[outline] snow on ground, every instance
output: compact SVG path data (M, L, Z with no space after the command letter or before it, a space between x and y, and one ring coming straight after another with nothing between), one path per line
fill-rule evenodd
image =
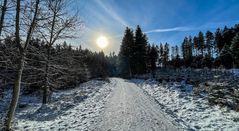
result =
M221 108L218 106L209 106L206 94L201 94L201 96L194 96L192 92L192 86L187 85L183 82L179 83L177 82L161 83L151 80L144 81L142 80L131 80L140 86L146 93L155 98L158 103L162 106L164 111L171 115L171 116L183 126L193 130L230 130L235 131L239 130L239 113L225 108Z
M41 107L40 99L32 96L33 97L26 96L22 96L19 102L21 106L25 104L27 105L21 108L18 108L15 121L14 128L16 130L66 130L64 129L73 130L90 130L92 124L96 122L95 120L103 109L104 108L104 104L111 91L114 86L110 83L102 81L93 80L83 84L79 87L71 90L65 91L61 91L53 93L51 103ZM3 111L0 111L0 114L3 114ZM4 107L1 103L0 107Z
M105 106L105 110L103 111L95 130L100 131L179 131L184 129L169 116L161 110L160 105L153 99L149 96L144 93L137 85L129 81L118 78L112 78L116 81L115 87Z
M91 81L82 85L78 88L66 91L60 91L53 94L51 103L41 108L40 99L32 99L32 101L28 98L35 98L33 97L21 96L20 105L26 105L18 109L16 117L16 122L14 125L14 130L86 130L109 130L113 131L124 130L146 131L151 130L180 130L185 129L178 125L172 118L162 111L160 105L156 101L146 94L136 85L130 81L117 78L111 78L110 83L99 81Z
M230 73L231 71L235 76L239 77L239 69L230 69Z
M79 87L74 89L64 91L60 91L53 93L51 103L41 107L41 101L40 97L33 96L20 96L20 106L17 110L14 128L16 130L98 130L172 130L176 129L191 130L239 130L239 113L225 108L221 108L217 106L209 106L206 93L196 97L193 93L193 87L182 82L165 82L161 83L151 80L144 81L142 80L135 80L129 81L117 78L111 78L109 82L93 80L83 84ZM3 114L9 101L11 92L7 90L5 100L0 102L0 117L3 118Z

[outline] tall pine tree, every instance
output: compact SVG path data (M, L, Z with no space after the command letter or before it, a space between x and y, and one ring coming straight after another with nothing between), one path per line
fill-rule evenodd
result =
M204 49L205 45L204 36L202 32L200 31L198 35L198 41L200 52L201 50L201 55L204 56Z
M132 68L134 64L135 63L131 63L134 61L131 61L133 57L132 51L132 47L134 44L134 38L133 31L129 28L127 27L125 31L124 37L123 37L120 49L119 56L119 72L122 77L132 77Z
M169 44L167 43L165 43L163 53L163 65L166 69L169 59Z
M146 35L143 33L139 25L138 25L135 32L135 53L133 54L135 57L136 65L135 63L136 74L142 74L146 73L146 48L148 43Z
M233 67L233 58L232 53L230 49L229 45L225 44L227 45L224 45L224 46L220 53L220 58L219 56L222 65L226 68L228 68L228 69Z
M163 58L164 48L162 43L160 43L159 52L159 58L158 62L162 68L163 65Z
M159 50L158 52L158 47L153 44L151 48L150 49L149 56L150 64L150 68L153 78L155 78L156 63L158 59L158 54Z
M198 37L195 36L193 39L193 44L194 50L195 54L194 52L195 56L199 56L198 55L199 46Z
M234 38L233 38L231 46L231 49L234 60L234 65L235 63L236 67L239 67L239 34L238 32Z
M220 28L218 28L215 33L215 42L217 49L218 55L220 53L225 44L223 40L222 32L221 32Z
M212 57L212 50L214 46L213 47L214 41L214 36L212 32L208 31L206 33L206 45L207 53L210 58Z

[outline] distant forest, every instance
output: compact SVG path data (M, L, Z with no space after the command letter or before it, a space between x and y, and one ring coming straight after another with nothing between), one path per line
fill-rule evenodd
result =
M112 53L106 57L103 52L93 52L87 49L82 49L81 46L74 48L69 44L63 41L63 44L57 44L50 49L50 57L49 64L48 81L51 89L58 88L56 89L72 88L78 85L83 82L96 78L105 78L108 76L113 76L116 71L115 65L116 65L117 56L113 53ZM45 41L38 39L33 38L30 42L27 53L26 57L25 68L23 72L22 80L22 84L30 88L26 88L27 92L33 90L40 89L45 83L45 71L47 52L47 45ZM19 55L15 45L13 37L8 37L0 44L0 77L2 81L1 86L8 86L14 83L14 78L16 75L17 64Z
M140 75L151 72L154 75L156 68L194 68L224 68L228 69L233 68L239 68L239 24L237 24L233 27L229 28L226 26L222 29L218 28L215 32L207 31L204 35L204 33L200 31L197 36L192 37L192 36L185 37L180 47L177 45L170 48L170 44L168 43L157 45L148 43L148 39L145 33L141 29L138 25L134 34L133 30L127 27L123 38L122 43L118 57L119 57L119 74L124 77L131 77L135 75Z

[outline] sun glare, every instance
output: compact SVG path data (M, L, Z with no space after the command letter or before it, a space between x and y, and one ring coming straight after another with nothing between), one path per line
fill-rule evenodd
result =
M107 47L108 45L108 41L107 37L103 36L101 36L97 38L96 42L99 48L103 49Z

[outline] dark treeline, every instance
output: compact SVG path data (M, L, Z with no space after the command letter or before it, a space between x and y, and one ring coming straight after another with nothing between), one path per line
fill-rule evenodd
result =
M233 27L229 29L226 25L223 29L218 28L214 33L210 31L208 31L204 34L203 32L199 32L197 36L191 37L192 36L186 37L185 37L181 47L182 51L182 57L181 61L179 61L178 65L186 67L199 68L207 67L210 68L217 68L221 66L221 67L228 68L234 68L232 67L238 68L239 66L239 48L238 50L239 42L239 26L238 24Z
M215 33L208 31L204 34L204 33L200 31L197 36L191 37L193 36L185 37L181 46L172 46L170 51L170 46L168 43L157 45L149 44L146 34L142 32L140 26L137 27L134 33L132 29L127 27L123 38L119 54L119 72L122 77L130 78L136 75L140 75L151 72L154 77L156 67L167 68L206 68L220 68L218 67L227 68L239 68L239 26L238 24L231 28L226 27L223 29L218 28Z
M115 65L116 55L112 52L108 57L102 52L93 52L87 49L83 49L80 47L75 48L65 42L62 44L58 44L51 48L51 52L49 64L49 76L50 90L59 89L71 88L75 87L81 83L86 81L90 79L99 78L105 78L116 74L116 69ZM29 45L28 52L26 56L26 66L23 72L22 81L23 88L25 91L25 93L32 93L32 91L36 91L41 89L44 85L45 73L45 63L47 55L47 46L45 42L39 39L32 39ZM0 43L0 68L1 88L7 87L11 87L14 83L14 78L16 74L17 62L19 56L17 48L14 41L13 37L7 37L4 41Z

